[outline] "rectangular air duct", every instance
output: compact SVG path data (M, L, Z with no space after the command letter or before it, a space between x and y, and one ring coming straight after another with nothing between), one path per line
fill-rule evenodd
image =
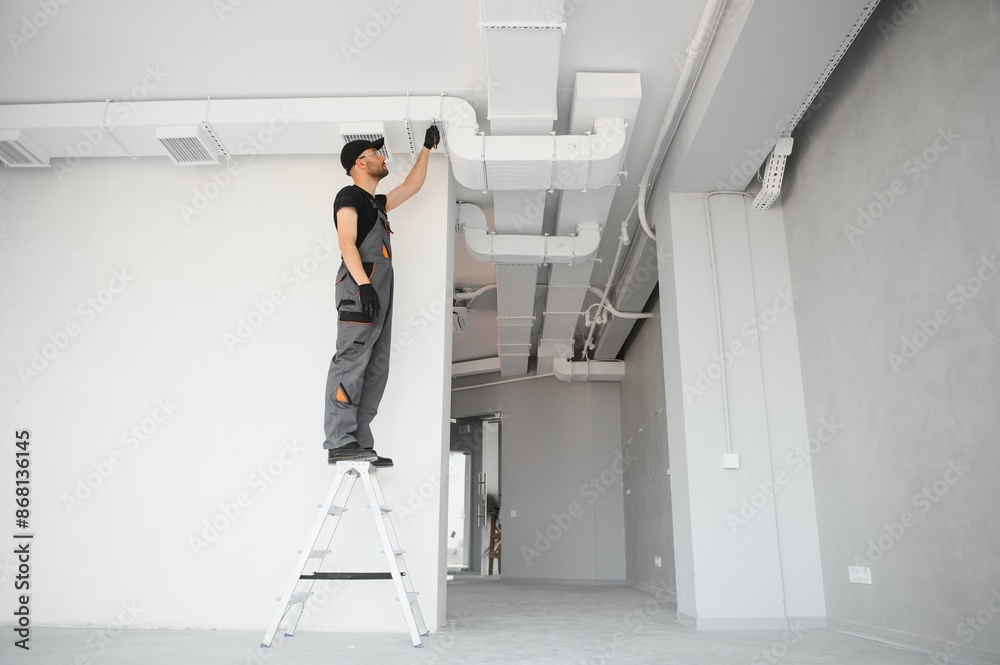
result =
M50 156L20 130L0 130L0 162L9 167L15 168L38 167L49 167Z
M155 137L166 150L172 161L178 166L199 165L211 165L219 163L219 151L213 140L203 128L197 125L160 127L156 130Z

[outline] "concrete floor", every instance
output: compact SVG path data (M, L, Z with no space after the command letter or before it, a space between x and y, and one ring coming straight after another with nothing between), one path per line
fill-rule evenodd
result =
M406 634L350 634L302 632L266 650L258 648L265 626L254 632L183 630L128 630L99 656L85 646L93 628L34 628L30 653L14 648L9 635L0 646L0 664L159 665L164 664L233 665L340 663L352 664L461 663L608 665L612 663L654 663L661 665L793 664L798 665L927 665L928 655L822 629L801 631L701 632L684 628L674 620L675 609L651 595L627 587L503 584L495 578L460 578L449 583L449 618L443 630L424 639L425 649L413 649Z

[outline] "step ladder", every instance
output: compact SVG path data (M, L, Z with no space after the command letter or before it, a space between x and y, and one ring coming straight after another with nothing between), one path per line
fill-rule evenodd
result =
M269 648L285 615L289 617L285 630L286 638L293 635L306 603L312 595L312 588L317 580L357 580L392 579L408 630L414 647L423 647L421 637L428 634L417 600L418 594L414 589L403 559L404 550L400 549L390 518L391 509L387 507L377 479L377 470L367 461L344 461L336 463L336 475L307 541L301 552L295 571L280 601L281 605L275 613L261 646ZM390 572L320 572L324 558L330 551L330 545L343 514L347 511L347 503L355 483L360 478L364 486ZM326 525L329 533L324 549L315 549Z

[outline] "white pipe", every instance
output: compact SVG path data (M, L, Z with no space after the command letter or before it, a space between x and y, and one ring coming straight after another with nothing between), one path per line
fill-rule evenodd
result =
M623 220L621 226L622 230L616 252L604 291L601 295L600 306L604 307L608 305L608 297L616 276L617 267L620 259L623 246L628 243L628 222L632 213L636 208L638 204L638 200L633 205L629 212ZM587 338L582 349L583 358L586 359L588 355L597 323L595 321L590 324Z
M497 289L498 285L494 283L492 284L486 285L476 290L468 292L458 292L453 295L453 299L457 301L463 301L467 300L470 301L487 291Z
M638 206L640 224L649 237L655 241L656 237L646 218L646 206L651 180L655 180L654 170L658 170L664 159L676 132L681 117L691 97L692 92L722 17L726 0L709 0L706 6L696 33L687 51L687 56L677 86L669 104L648 163L639 185Z
M501 380L480 384L455 388L450 389L454 392L498 385L509 383L541 378L552 377L553 373L530 375L508 379Z
M725 194L737 194L753 200L753 196L746 192L717 190L708 193L705 197L705 214L710 253L710 261L712 269L719 348L720 359L725 357L723 332L722 328L721 301L719 291L717 266L715 258L714 245L714 238L712 229L709 202L711 196ZM728 400L726 362L721 362L720 380L722 385L724 418L726 430L727 453L734 453L733 448Z
M635 319L643 319L653 317L652 313L636 312L621 312L616 309L609 303L596 303L590 307L598 306L609 311L612 315L620 318ZM596 295L604 297L602 291L592 286L588 289Z

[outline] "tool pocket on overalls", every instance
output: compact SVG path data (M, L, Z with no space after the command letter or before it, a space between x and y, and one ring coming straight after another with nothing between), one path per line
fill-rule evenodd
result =
M371 325L372 319L364 314L361 308L360 299L360 290L350 273L345 268L345 274L341 276L336 285L336 293L338 300L338 320L343 323ZM363 269L370 281L374 275L376 263L372 262L362 262Z

